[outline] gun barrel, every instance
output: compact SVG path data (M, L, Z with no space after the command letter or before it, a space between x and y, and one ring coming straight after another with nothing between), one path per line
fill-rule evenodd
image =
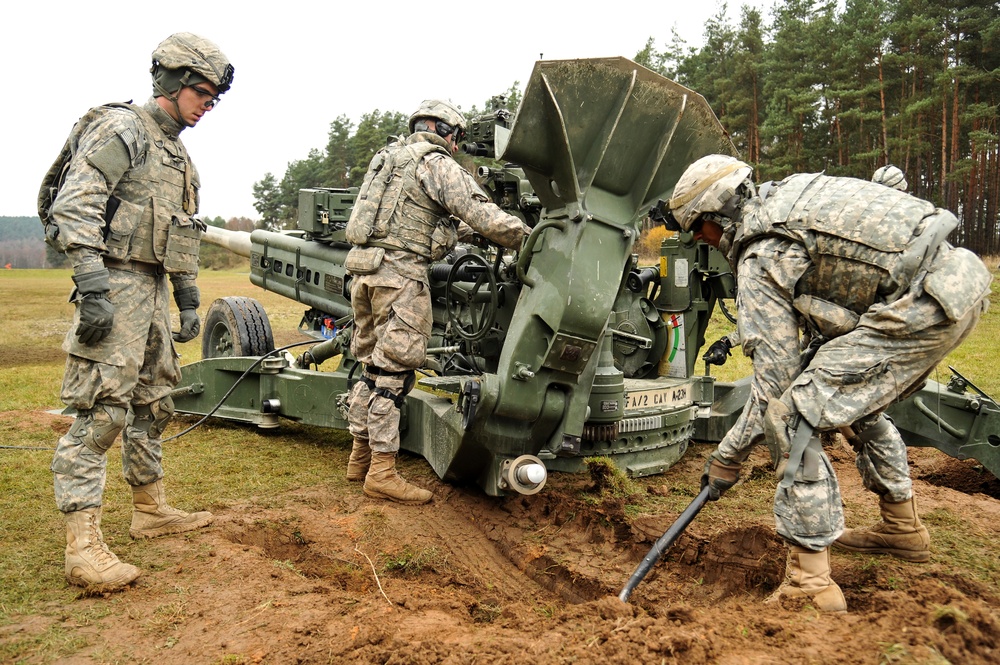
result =
M218 227L208 226L202 236L202 240L229 250L237 255L250 258L252 245L250 237L250 233L242 231L232 231Z

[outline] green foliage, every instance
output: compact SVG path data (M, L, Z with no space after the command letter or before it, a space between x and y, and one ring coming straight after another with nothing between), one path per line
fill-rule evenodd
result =
M261 216L261 220L265 228L277 228L281 212L281 206L279 200L279 191L278 184L273 174L268 172L261 181L254 183L253 188L253 193L255 201L254 207Z
M444 555L435 547L423 548L415 548L407 544L401 550L381 553L380 558L383 571L394 571L405 574L417 575L425 569L433 569L443 563Z
M0 216L0 243L6 243L19 240L28 239L43 240L44 236L41 223L37 216L23 217L18 217Z
M376 110L362 116L356 127L347 116L341 115L331 122L327 144L323 150L316 148L310 150L306 158L290 162L280 182L270 172L253 185L254 207L262 216L262 223L270 228L295 228L298 215L298 193L300 189L323 187L343 188L360 185L372 156L379 148L383 147L392 136L407 133L407 116L399 112L381 112Z
M202 243L200 248L199 261L201 271L229 270L241 268L249 272L249 259L237 255L227 249L208 243Z

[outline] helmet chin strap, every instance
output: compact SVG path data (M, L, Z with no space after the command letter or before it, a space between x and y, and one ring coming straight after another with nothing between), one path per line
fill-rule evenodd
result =
M176 114L174 119L183 127L192 127L193 125L188 124L184 119L179 107L178 99L180 91L185 87L190 75L190 71L186 71L180 81L180 86L175 93L170 93L158 82L154 75L153 82L154 88L170 101L173 105Z

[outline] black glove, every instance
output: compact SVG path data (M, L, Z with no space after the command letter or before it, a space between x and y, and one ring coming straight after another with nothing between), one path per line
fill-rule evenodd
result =
M724 365L731 354L732 345L727 337L723 337L712 344L703 356L704 362L714 365Z
M201 322L196 310L190 309L180 311L180 317L181 327L180 331L172 333L172 338L175 342L182 343L188 342L197 337L200 332Z
M110 334L113 324L115 308L108 298L110 291L109 273L107 268L74 276L73 280L76 285L77 297L76 301L79 318L76 334L81 343L90 346L98 344Z
M172 339L179 343L186 343L197 337L200 331L201 322L196 310L200 303L200 292L197 286L192 286L174 290L174 300L180 310L180 319L181 327L180 331L172 333Z
M724 492L732 487L739 480L740 464L727 464L718 459L713 453L706 462L701 479L701 487L709 486L709 499L716 502Z

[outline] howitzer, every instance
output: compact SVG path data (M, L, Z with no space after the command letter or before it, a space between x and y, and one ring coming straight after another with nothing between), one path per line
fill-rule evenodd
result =
M523 217L533 229L520 251L511 254L494 247L463 246L429 269L434 324L420 387L408 395L401 414L401 446L424 457L443 479L477 482L488 494L537 492L546 481L537 470L577 471L589 455L607 455L634 477L662 472L684 455L696 421L712 404L712 378L694 376L694 365L716 297L732 294L732 278L721 256L689 239L670 239L655 266L640 266L633 249L648 209L667 196L686 165L701 155L736 150L701 96L627 60L614 59L538 62L515 119L500 109L470 123L470 139L482 156L499 156L499 165L480 167L485 189L502 207ZM349 213L353 190L316 188L300 192L298 231L211 232L205 239L249 257L252 283L307 305L300 329L324 341L293 362L282 354L266 360L234 389L235 379L274 344L263 308L248 298L225 298L213 304L206 318L202 361L185 366L174 400L179 412L206 414L229 392L217 416L274 427L282 417L310 424L347 429L341 403L358 371L349 350L350 278L342 266L348 249L342 230ZM310 364L340 355L336 371L318 372Z
M425 458L441 479L476 483L491 495L538 492L546 482L544 470L579 471L587 456L607 456L633 477L663 472L682 457L690 440L719 441L746 402L746 382L716 385L712 377L695 375L695 363L715 303L736 293L728 264L717 251L685 234L664 240L657 263L642 266L633 250L647 212L669 195L687 164L707 153L735 154L734 146L701 96L624 58L537 62L515 118L498 109L470 123L470 153L500 157L500 166L480 166L484 187L498 204L525 219L533 230L518 253L487 246L464 245L429 269L434 325L419 387L408 395L401 411L401 446ZM349 246L343 234L355 193L353 189L315 188L301 191L297 231L237 233L214 230L204 238L250 258L251 283L307 305L299 328L321 342L294 360L283 353L269 357L237 382L258 358L273 351L273 339L264 308L250 298L230 297L213 303L205 319L202 361L186 365L174 398L177 411L205 415L227 396L215 415L271 428L283 419L346 430L344 399L359 370L350 352L350 278L343 266ZM312 366L339 355L337 370L321 373Z

